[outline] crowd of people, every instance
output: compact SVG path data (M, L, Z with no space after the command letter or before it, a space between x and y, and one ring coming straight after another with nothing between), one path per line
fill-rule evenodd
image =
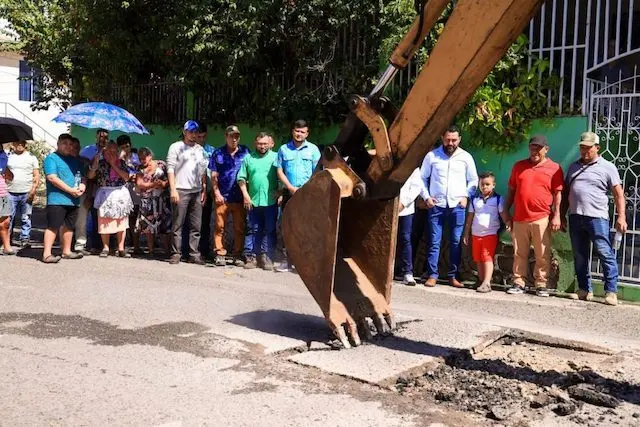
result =
M240 130L233 125L224 129L225 144L217 149L207 143L207 126L189 119L182 128L182 139L170 145L166 161L157 159L149 148L134 149L127 134L110 141L108 130L98 129L95 142L81 150L80 140L67 133L59 136L56 150L45 158L43 166L46 183L47 205L42 262L53 265L63 259L78 259L90 254L128 258L145 252L140 248L144 241L149 254L156 254L158 242L171 265L184 261L201 265L233 265L284 272L294 270L276 233L281 213L291 196L310 179L321 157L319 148L308 141L309 125L302 119L293 124L290 140L274 152L274 137L263 131L254 136L253 150L240 143ZM459 128L451 125L442 137L442 144L430 152L400 190L396 266L396 278L408 286L416 285L413 264L417 243L424 235L428 243L422 283L428 287L436 286L439 276L440 249L443 232L448 233L449 249L447 280L452 287L464 287L458 278L463 245L469 245L478 271L477 292L490 292L498 237L503 230L511 233L514 249L513 278L507 294L523 294L528 286L540 297L546 297L551 263L551 232L570 230L580 300L592 300L593 294L589 264L591 245L602 264L607 304L617 305L618 269L610 233L608 201L612 192L617 212L626 212L624 193L616 166L599 156L599 136L587 131L579 139L580 158L571 164L565 177L560 165L548 158L550 148L546 137L538 134L529 140L529 157L513 164L505 198L495 192L496 176L489 171L478 174L473 156L462 148ZM14 227L20 225L18 247L30 246L32 203L40 181L38 160L26 150L26 141L13 142L10 156L0 151L0 236L4 255L15 254L11 241ZM627 232L626 216L618 214L614 226L619 236ZM531 245L536 256L532 283L527 283ZM60 241L61 255L51 252L57 236ZM277 248L282 262L274 269Z

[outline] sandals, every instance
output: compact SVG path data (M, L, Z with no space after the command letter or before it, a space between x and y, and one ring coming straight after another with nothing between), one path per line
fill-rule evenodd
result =
M131 258L131 254L127 252L124 250L119 250L116 252L116 256L122 258Z
M42 259L42 262L46 264L54 264L59 262L61 258L62 257L51 255L50 255L45 258Z

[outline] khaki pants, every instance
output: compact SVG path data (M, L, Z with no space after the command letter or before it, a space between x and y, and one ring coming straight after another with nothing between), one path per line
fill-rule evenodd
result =
M217 255L223 256L227 254L223 242L224 231L228 212L231 213L233 219L234 235L234 242L233 255L238 255L242 254L244 243L244 239L246 212L242 203L226 203L221 205L216 205L216 210L214 240L214 248Z
M531 245L533 245L535 257L535 266L533 274L534 278L534 286L546 288L551 264L551 241L550 226L549 216L532 222L514 222L512 234L514 249L513 278L514 284L520 286L525 286L525 279L528 275L529 259L529 253Z

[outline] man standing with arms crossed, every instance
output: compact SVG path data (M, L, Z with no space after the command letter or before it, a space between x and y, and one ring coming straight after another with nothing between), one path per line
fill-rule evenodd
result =
M284 192L281 207L283 212L287 202L296 191L309 180L320 158L320 152L315 145L307 141L309 133L309 128L306 120L297 120L293 126L291 140L286 144L280 147L276 158L277 175L284 188ZM292 267L286 257L286 248L283 249L285 259L275 271L281 272L292 271Z
M614 202L618 215L615 225L615 230L623 236L627 230L625 196L618 171L615 165L599 156L599 136L592 132L585 132L581 136L579 143L580 149L580 159L570 165L565 180L565 189L562 202L561 216L562 228L566 229L567 222L566 215L569 211L569 230L574 257L575 268L578 284L578 299L589 301L594 298L589 267L590 250L592 243L595 254L601 262L605 292L605 304L617 306L617 293L618 267L610 236L609 209L609 191L613 192Z
M420 169L424 185L421 195L428 209L427 218L427 232L429 236L429 243L423 278L427 287L435 287L438 276L438 265L443 228L446 221L449 227L450 263L447 276L451 286L461 288L465 286L456 278L461 259L461 240L465 222L466 208L470 197L475 193L478 182L478 176L473 156L459 147L461 140L459 129L455 125L451 125L442 137L442 145L427 154Z

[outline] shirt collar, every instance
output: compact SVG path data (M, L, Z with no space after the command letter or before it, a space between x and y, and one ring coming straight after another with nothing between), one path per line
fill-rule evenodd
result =
M292 150L300 150L304 148L308 147L309 144L307 140L306 140L302 143L300 147L296 147L296 146L293 140L290 140L287 144L288 148L289 148Z

